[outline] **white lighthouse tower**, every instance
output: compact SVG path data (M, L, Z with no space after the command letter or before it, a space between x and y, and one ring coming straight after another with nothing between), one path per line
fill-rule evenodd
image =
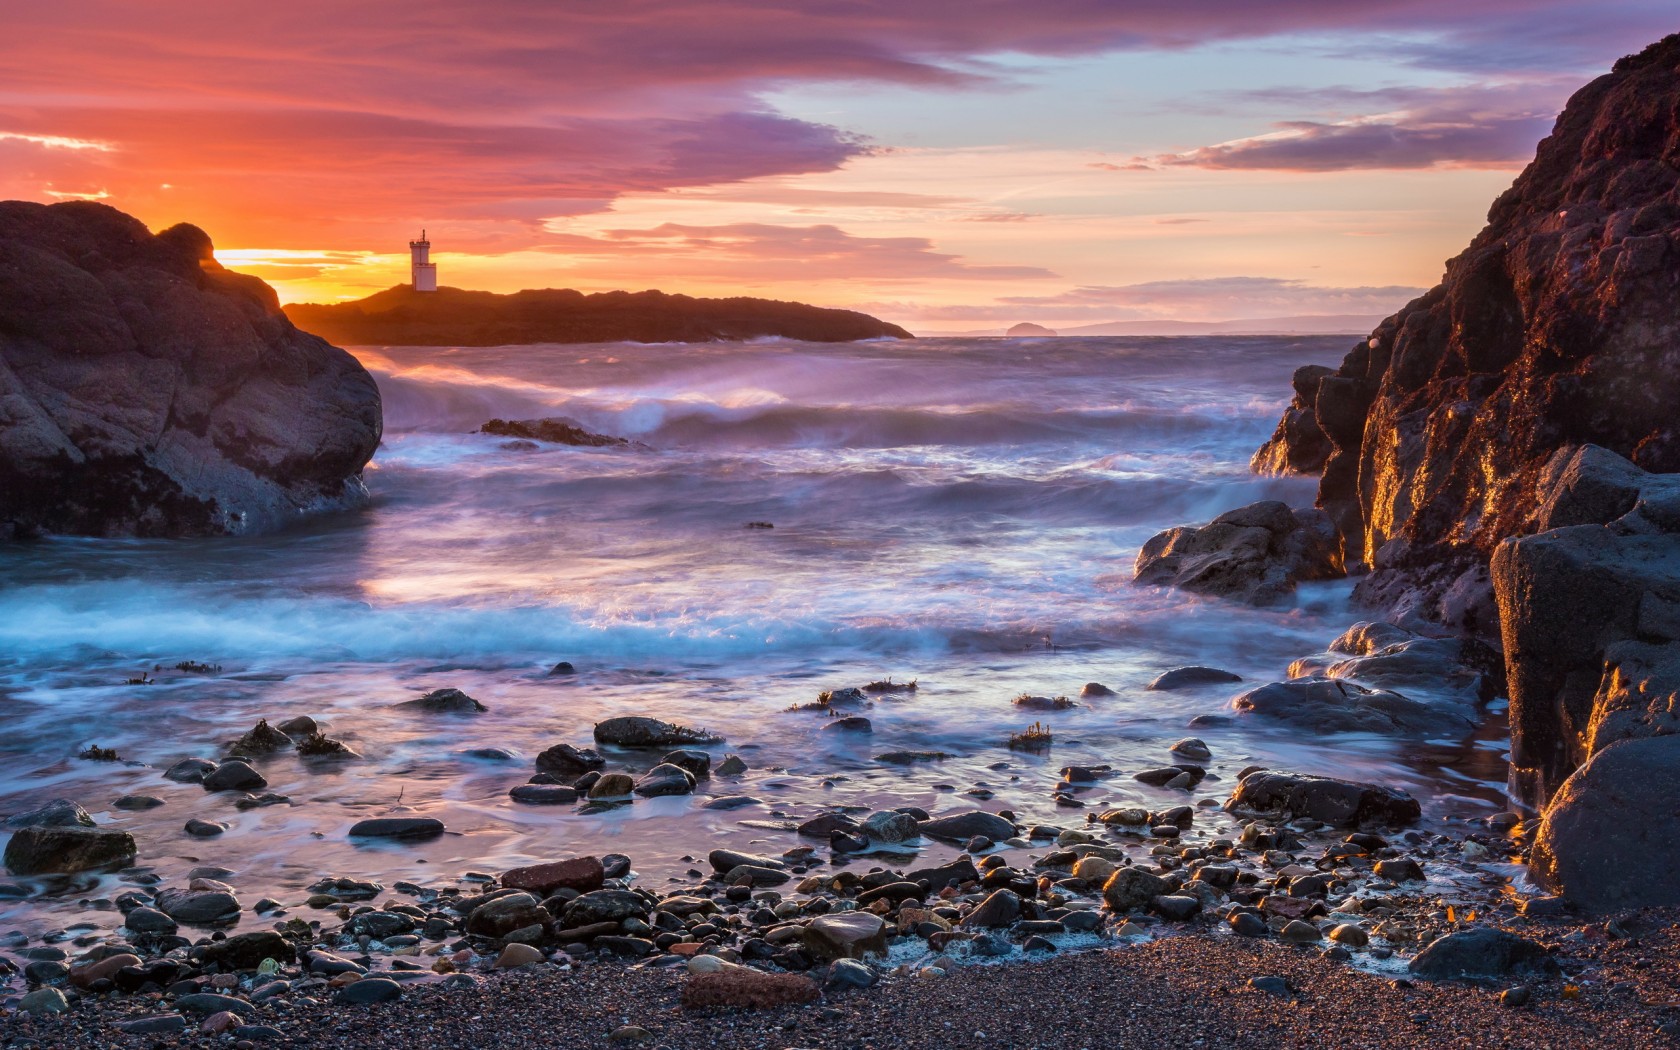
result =
M437 288L437 266L429 261L430 243L423 229L421 238L410 242L411 256L411 278L413 290L417 292L435 292Z

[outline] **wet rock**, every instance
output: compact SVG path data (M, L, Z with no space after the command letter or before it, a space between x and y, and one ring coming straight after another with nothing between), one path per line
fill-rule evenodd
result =
M373 818L359 821L350 828L349 836L353 838L365 838L407 840L423 840L441 836L446 830L442 822L434 818L397 817L393 818Z
M212 941L201 949L203 963L216 965L227 971L255 971L266 959L281 964L290 964L297 960L297 952L293 944L274 931L258 931L234 935L222 941Z
M633 891L613 889L602 889L582 894L565 905L562 912L562 925L567 928L575 928L603 922L618 922L633 917L645 919L651 908L649 902Z
M919 837L920 833L918 822L912 814L898 812L876 812L864 821L861 831L870 842L889 844L902 843Z
M81 200L45 206L13 200L0 207L0 242L6 245L7 294L0 305L0 372L6 375L6 415L0 426L0 518L19 530L81 535L173 537L255 533L282 527L312 511L361 505L367 497L359 474L381 438L380 397L372 376L349 354L293 327L262 280L222 268L204 231L183 223L153 235L139 220L99 203Z
M114 1027L125 1034L134 1035L168 1035L184 1032L187 1020L178 1014L164 1014L147 1016L117 1022Z
M165 800L154 796L139 794L130 794L119 797L112 804L114 808L129 811L145 811L165 805Z
M1354 826L1369 822L1401 825L1414 822L1422 815L1418 802L1406 793L1378 786L1313 775L1262 770L1243 777L1224 808L1239 815L1288 819L1307 817L1338 827Z
M711 757L708 753L695 749L680 749L668 753L661 760L661 764L677 766L685 770L696 780L708 777L711 764Z
M1263 937L1268 933L1269 929L1264 919L1252 912L1245 912L1239 911L1230 915L1228 923L1233 933L1239 936L1254 938Z
M923 836L950 842L964 842L978 835L1000 841L1015 837L1015 828L1011 822L997 815L976 810L967 812L947 815L921 822L920 831Z
M1223 684L1241 681L1241 676L1216 668L1199 665L1189 665L1171 669L1160 674L1146 687L1151 691L1167 691L1213 684Z
M1156 897L1171 893L1172 887L1164 878L1137 867L1123 867L1113 873L1103 887L1103 897L1106 904L1117 912L1144 910Z
M516 892L492 899L474 908L466 922L466 932L475 935L500 938L518 930L535 925L545 927L553 920L550 914L540 906L537 896L526 892Z
M1267 684L1240 694L1231 701L1231 708L1239 714L1264 718L1319 732L1417 733L1471 729L1475 722L1462 705L1451 703L1437 707L1388 690L1370 689L1353 682L1335 679L1309 677Z
M1425 876L1421 866L1412 858L1393 858L1378 861L1374 869L1375 874L1380 878L1396 882L1423 881Z
M1289 599L1299 581L1337 578L1342 575L1339 545L1329 518L1319 510L1291 510L1284 502L1268 501L1224 513L1204 527L1179 527L1160 533L1144 544L1134 565L1134 582L1145 585L1164 585L1259 605L1276 604Z
M535 766L537 771L563 777L577 776L590 771L601 769L604 765L604 758L593 749L580 749L564 742L547 749L537 756Z
M1154 897L1150 902L1151 910L1166 920L1181 922L1188 921L1201 911L1202 904L1199 898L1187 895L1167 894Z
M230 753L239 755L260 756L272 754L291 749L295 746L291 738L283 732L270 726L266 720L260 720L255 726L230 746Z
M97 959L80 961L71 967L68 974L70 982L77 988L88 989L103 980L111 980L118 971L129 966L139 967L143 961L136 955L127 952L101 956Z
M233 791L255 791L268 787L268 781L248 763L240 760L229 759L202 777L201 783L205 790L210 792Z
M115 829L86 827L79 825L25 826L17 830L5 848L4 865L12 874L22 876L53 873L68 873L131 864L138 853L135 841L129 833Z
M633 792L644 797L655 797L692 794L695 786L695 777L681 766L665 763L654 767L635 784Z
M709 851L708 862L715 873L723 874L742 866L778 869L786 866L782 859L765 855L757 855L722 848Z
M214 888L165 888L156 895L156 907L174 921L183 925L207 927L231 924L238 921L242 906L235 895L226 887L214 883ZM208 884L212 880L194 880L194 885Z
M159 910L148 907L138 907L128 912L124 919L124 925L134 934L161 935L172 935L178 930L177 923Z
M548 676L553 677L566 677L574 675L577 673L576 667L569 661L562 660L554 664L548 672Z
M797 833L804 836L826 839L836 832L845 833L855 833L861 831L861 825L850 816L840 813L827 813L803 822L797 829Z
M620 716L597 723L594 729L594 739L599 743L635 748L644 747L679 747L692 744L714 744L722 742L722 738L701 729L696 729L644 716Z
M206 776L217 768L217 764L211 761L202 759L184 759L170 766L163 775L167 779L181 783L201 783Z
M62 1013L69 1009L68 1001L63 993L55 987L44 987L25 994L18 1003L18 1010L33 1017L43 1017L48 1015Z
M868 912L847 912L817 916L803 929L802 937L804 949L819 961L828 962L841 958L862 959L870 954L885 954L889 930L883 920L878 916Z
M318 759L357 758L361 757L356 751L341 741L330 738L318 732L304 737L297 741L297 751L300 757L308 759Z
M1500 930L1489 928L1478 928L1450 933L1432 942L1410 961L1408 969L1413 975L1429 979L1490 978L1522 973L1548 975L1557 973L1556 962L1542 945Z
M65 799L55 799L38 808L14 815L6 819L4 826L8 828L70 826L94 827L95 823L89 814L75 802Z
M1540 881L1575 907L1595 914L1629 908L1674 906L1680 899L1680 735L1618 741L1594 754L1562 784L1545 811L1533 851L1533 870Z
M737 776L747 771L749 766L738 756L729 754L719 766L717 772L723 776Z
M537 948L521 943L510 943L504 947L492 966L497 970L506 970L535 965L545 962L547 957Z
M628 798L637 784L627 773L609 773L601 776L590 786L587 795L591 800Z
M545 898L562 889L574 890L581 894L600 889L606 877L605 867L600 859L592 856L581 857L514 868L504 873L499 881L506 888L525 890Z
M1505 693L1504 663L1500 654L1485 642L1472 638L1439 638L1409 637L1372 649L1376 639L1389 635L1388 624L1359 624L1332 644L1332 652L1324 656L1295 661L1289 668L1290 678L1317 677L1355 680L1365 686L1402 692L1409 698L1431 697L1431 705L1439 710L1451 710L1470 722L1476 721L1475 707ZM1354 655L1345 655L1334 650L1339 644L1368 650Z
M868 718L861 716L849 716L842 718L832 719L822 725L822 729L826 732L841 732L868 733L872 732L872 723Z
M516 786L508 791L510 799L515 802L528 805L559 805L575 803L581 795L575 788L558 785L546 785L526 784Z
M229 825L218 822L209 822L196 818L192 818L187 821L183 829L189 835L199 838L211 838L221 835L228 829Z
M395 707L430 713L445 714L475 714L489 711L485 705L456 688L443 688L428 692L418 698L398 703Z
M1078 705L1066 696L1048 696L1028 694L1023 693L1015 697L1013 701L1014 706L1025 710L1042 711L1065 710Z
M728 795L711 798L701 804L703 809L728 810L742 808L753 805L762 804L762 800L753 796L741 795Z
M1322 940L1322 935L1319 929L1310 923L1299 919L1290 919L1279 932L1279 939L1286 943L1301 944L1313 944Z
M391 1001L401 998L402 994L401 984L388 978L365 977L342 988L336 996L337 1002L345 1004L371 1004Z
M1307 365L1296 369L1292 377L1293 396L1272 436L1252 457L1250 465L1252 472L1265 475L1317 474L1323 469L1334 448L1318 421L1316 405L1322 380L1334 376L1335 370L1324 366Z
M876 754L875 759L880 762L895 765L910 765L922 762L942 761L953 756L945 752L924 750L901 750Z
M1198 738L1192 737L1182 739L1173 744L1170 750L1176 756L1195 762L1206 762L1212 758L1212 754L1205 742Z
M1007 927L1022 916L1022 902L1020 896L1008 889L999 889L994 891L978 904L963 920L964 927L995 928Z
M276 727L281 732L294 739L306 737L321 732L321 728L315 719L308 715L296 716L279 723Z
M1088 682L1082 688L1080 694L1083 699L1117 697L1116 692L1100 682Z
M174 1001L175 1008L183 1012L205 1017L224 1012L233 1013L243 1018L254 1019L257 1015L255 1007L247 1001L226 995L204 992L199 992L178 996Z

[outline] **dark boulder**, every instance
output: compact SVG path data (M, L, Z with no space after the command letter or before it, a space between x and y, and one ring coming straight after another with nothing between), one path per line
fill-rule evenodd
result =
M253 791L268 787L268 781L247 762L230 758L202 777L201 783L205 790L213 792L230 791Z
M135 841L129 833L111 828L92 828L79 825L25 826L15 832L4 851L4 866L14 874L22 876L52 873L68 873L130 864L138 854Z
M430 691L418 698L398 703L396 707L417 710L429 713L454 714L476 714L488 711L487 706L456 688L443 688Z
M1168 691L1203 685L1231 683L1241 681L1241 676L1216 668L1198 665L1191 665L1173 668L1160 674L1146 688L1153 691Z
M8 817L3 826L10 828L35 827L67 827L71 826L94 827L95 823L89 814L78 804L68 799L54 799L43 806Z
M1680 736L1667 735L1619 741L1597 752L1565 781L1546 809L1533 850L1533 869L1538 878L1571 904L1589 912L1603 913L1627 908L1680 906Z
M722 738L701 729L696 729L644 716L619 716L597 723L594 729L594 739L599 743L635 748L646 747L680 747L692 744L707 744L722 743Z
M200 957L204 963L217 965L228 971L245 971L257 969L265 960L272 959L281 964L290 964L297 960L296 946L274 931L259 931L234 935L222 941L211 941L200 950Z
M1288 819L1309 817L1330 825L1346 827L1369 823L1402 825L1414 822L1421 817L1420 805L1409 795L1400 791L1328 777L1262 770L1243 777L1224 808L1241 816Z
M604 765L604 758L593 749L579 749L565 742L546 749L538 755L535 765L537 772L560 776L578 776L589 771L601 769Z
M1415 976L1436 980L1497 978L1521 974L1548 976L1558 973L1558 965L1544 946L1506 932L1491 928L1476 928L1447 934L1430 943L1409 962L1408 969Z
M1243 692L1230 702L1235 712L1293 725L1315 732L1413 733L1466 730L1475 724L1468 711L1452 704L1444 710L1388 690L1367 688L1355 682L1314 677L1272 683Z
M976 810L964 813L952 814L923 821L920 825L920 832L924 836L945 841L965 843L976 836L982 836L1000 842L1015 836L1014 824L1001 816Z
M49 205L0 202L0 402L0 522L15 532L41 531L91 535L193 536L260 532L286 525L309 512L362 504L367 496L360 477L381 436L381 399L372 377L350 354L293 327L262 280L226 270L215 260L209 236L185 223L154 236L137 220L103 204L79 201Z
M434 818L399 817L395 818L375 818L362 820L353 825L349 832L350 837L403 840L423 840L441 836L445 831L444 823Z
M1291 598L1299 581L1339 578L1343 573L1332 527L1321 511L1292 509L1278 501L1266 501L1227 512L1203 527L1180 526L1158 534L1144 544L1134 564L1134 582L1144 585L1163 585L1259 605L1279 604Z

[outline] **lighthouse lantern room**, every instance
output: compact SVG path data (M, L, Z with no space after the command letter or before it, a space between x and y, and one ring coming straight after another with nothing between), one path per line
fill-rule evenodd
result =
M410 241L411 259L411 278L413 290L417 292L435 292L437 288L437 265L429 261L430 243L423 229L421 239Z

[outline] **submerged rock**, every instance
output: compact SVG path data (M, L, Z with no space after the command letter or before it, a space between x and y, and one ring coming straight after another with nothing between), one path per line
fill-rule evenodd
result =
M444 688L431 691L418 698L398 703L393 706L433 713L460 714L475 714L489 711L485 705L456 688Z
M53 873L67 873L130 864L138 854L135 841L129 833L114 829L70 825L34 825L22 827L13 834L4 851L4 866L14 874L22 876Z
M692 744L713 744L723 742L721 737L701 729L695 729L645 716L620 716L597 723L594 729L594 739L599 743L630 747L679 747Z
M266 283L222 268L204 231L183 223L154 236L138 220L100 203L77 201L46 205L7 200L0 209L0 374L6 375L6 411L0 421L0 522L16 530L92 535L195 536L259 532L280 527L311 512L366 502L360 473L381 439L381 398L372 377L350 354L292 326Z
M1241 676L1216 668L1198 665L1189 665L1171 669L1160 674L1146 687L1151 691L1165 691L1210 684L1219 684L1237 682L1242 680Z
M1355 826L1369 822L1402 825L1414 822L1421 817L1421 808L1416 800L1406 793L1378 786L1321 776L1261 770L1244 776L1225 805L1226 809L1238 815L1288 819L1306 816L1334 826Z
M362 820L353 825L349 832L350 837L408 840L420 840L438 837L446 831L444 824L435 818L399 817L395 818L375 818Z
M272 727L266 720L261 720L249 731L232 744L229 749L231 754L254 756L268 755L292 749L295 743L286 733Z
M187 889L167 888L158 892L155 906L171 919L183 925L194 926L216 926L237 923L241 910L241 904L230 888L210 880L196 879Z
M516 421L492 419L480 426L479 433L574 446L589 447L627 446L629 442L624 438L590 432L565 419L547 418L543 419Z
M1163 585L1259 605L1277 604L1289 599L1300 581L1337 578L1343 574L1330 520L1317 510L1293 510L1278 501L1267 501L1224 513L1204 527L1175 527L1153 537L1140 549L1134 568L1134 582L1145 585Z

